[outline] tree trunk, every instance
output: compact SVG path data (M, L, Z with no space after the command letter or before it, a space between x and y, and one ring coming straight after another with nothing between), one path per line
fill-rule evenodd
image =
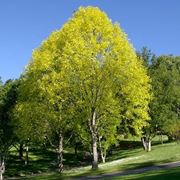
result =
M97 138L99 139L99 145L101 156L102 162L105 163L106 155L106 150L103 151L103 148L101 143L101 139L102 137Z
M147 142L147 148L148 146L147 151L148 152L152 151L151 150L151 141L150 138Z
M144 150L148 152L151 151L151 139L148 137L142 137L141 140L142 141Z
M26 146L26 155L25 162L25 166L27 166L29 162L28 163L29 159L29 155L28 157L29 152L29 148L27 143Z
M91 122L90 128L91 132L92 144L92 150L93 156L92 169L97 169L98 167L98 159L97 144L97 135L96 120L96 113L94 110L93 115Z
M141 140L143 145L143 148L146 152L147 150L147 144L144 136L143 138L142 136Z
M105 163L106 161L106 152L102 153L101 154L102 162Z
M23 159L23 145L24 144L20 143L19 148L19 157L22 162Z
M93 148L92 146L93 153L93 156L92 169L97 169L98 167L98 158L97 145L97 141L95 135L91 135L93 136L92 139L92 144Z
M61 173L63 170L63 136L61 132L59 135L59 140L58 155L58 162L59 172Z
M0 155L0 180L3 180L3 175L5 171L5 166L4 159L2 155Z

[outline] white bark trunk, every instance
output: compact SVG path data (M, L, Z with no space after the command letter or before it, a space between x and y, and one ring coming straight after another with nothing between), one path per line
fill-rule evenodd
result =
M147 144L145 138L146 137L142 137L141 139L143 146L144 150L147 151Z
M103 137L99 137L99 145L101 156L102 162L105 163L106 155L106 150L103 151L103 148L101 142L101 138Z
M0 180L3 180L3 175L5 171L5 165L3 157L0 157Z
M91 124L90 130L91 129L92 144L93 160L92 165L92 169L97 169L98 167L98 159L97 144L97 134L96 130L97 132L96 125L96 113L94 110Z
M101 159L102 157L102 162L105 163L106 161L105 162L106 158L105 154L102 154Z
M142 137L141 139L142 141L144 150L148 152L151 151L151 142L150 138L148 138Z
M97 143L95 138L93 138L93 160L92 167L93 169L97 169L98 167L98 158L97 147Z
M59 137L59 141L58 154L58 162L59 172L62 172L63 170L63 137L61 133L60 133Z
M151 140L150 140L146 143L148 144L148 147L147 151L150 152L151 150Z

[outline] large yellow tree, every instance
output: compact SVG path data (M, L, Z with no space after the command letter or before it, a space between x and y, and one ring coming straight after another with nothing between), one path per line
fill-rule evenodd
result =
M134 131L135 134L140 134L142 127L146 124L146 120L149 119L148 114L148 104L151 97L149 92L150 88L149 82L149 78L146 74L146 71L142 64L137 58L132 46L128 41L125 33L122 31L117 23L113 24L106 14L98 8L94 7L80 7L74 14L72 18L58 31L54 32L50 36L33 54L32 59L24 75L20 91L20 98L17 107L17 112L23 113L28 121L29 110L26 109L27 105L31 107L31 111L42 106L41 111L37 116L41 123L41 133L46 133L50 130L52 132L56 132L59 138L58 145L60 161L59 166L62 170L62 165L63 137L66 130L72 128L80 129L79 134L86 131L89 135L89 139L91 146L93 157L92 168L98 168L98 154L97 150L99 142L102 157L104 157L108 146L112 144L116 138L116 131L121 121ZM47 117L39 118L42 112L47 113Z

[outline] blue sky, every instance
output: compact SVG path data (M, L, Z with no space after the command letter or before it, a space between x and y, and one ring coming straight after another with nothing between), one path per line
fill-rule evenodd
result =
M32 50L38 47L42 41L48 37L52 31L60 28L72 15L73 11L77 9L80 6L97 6L106 12L111 19L120 23L121 28L128 34L128 37L133 45L138 50L142 48L142 46L146 46L158 55L165 54L169 54L180 55L180 0L0 0L0 75L4 81L10 78L18 78L23 71L24 68L28 63L31 57Z

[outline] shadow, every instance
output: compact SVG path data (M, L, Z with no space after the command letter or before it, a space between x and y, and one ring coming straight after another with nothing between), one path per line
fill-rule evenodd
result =
M55 159L56 155L57 154L53 152L48 150L40 149L30 149L29 156L29 162L27 166L24 165L24 161L19 160L19 159L16 152L15 154L10 154L9 158L7 162L5 176L11 177L14 176L20 176L38 174L44 172L48 172L54 170L55 163L52 161Z
M77 156L73 153L64 153L63 158L64 156L64 166L67 168L65 169L70 168L77 167L86 166L91 164L91 156L84 155L83 153L79 153Z
M142 146L131 147L131 149L123 148L121 147L123 146L119 146L119 147L114 148L112 152L112 155L108 155L106 160L107 162L116 160L124 158L131 157L135 155L137 156L137 154L143 153L145 152L142 147Z
M30 147L29 154L29 162L27 166L24 165L24 161L22 161L19 159L17 151L12 151L7 161L6 169L5 173L5 177L21 177L29 175L36 175L44 173L54 172L58 172L57 165L57 153L49 149L39 148L34 148ZM65 152L63 155L64 162L63 162L65 171L73 168L76 167L76 168L89 165L91 164L91 156L84 156L84 152L79 152L77 156L76 157L74 153Z

